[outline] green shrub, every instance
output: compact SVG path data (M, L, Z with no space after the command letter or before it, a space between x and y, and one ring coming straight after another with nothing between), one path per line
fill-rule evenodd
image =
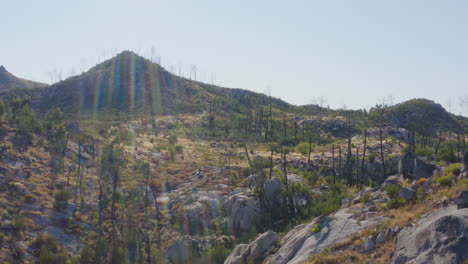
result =
M462 163L456 163L449 165L446 170L448 176L449 175L453 176L457 176L461 173L461 169Z
M387 208L391 209L395 209L400 207L401 206L405 204L405 200L403 198L399 197L398 197L394 199L391 199L391 200L387 202Z
M68 257L63 253L55 253L45 246L42 246L40 250L39 260L38 264L66 264L68 259Z
M177 144L177 137L174 135L170 135L168 140L171 145L175 145L176 142Z
M457 186L462 187L464 189L468 189L468 179L462 179L457 182Z
M41 233L36 236L36 238L31 242L30 247L34 249L35 249L35 253L37 254L40 249L41 251L43 247L48 247L49 251L56 252L59 250L59 246L57 241L56 240L52 235L48 234L43 234Z
M320 232L321 229L320 224L316 223L317 224L314 224L311 230L313 233L317 233Z
M207 263L219 264L223 264L224 262L231 252L231 249L226 248L223 246L217 245L219 246L215 246L208 249L207 255L209 260Z
M183 152L183 147L179 145L177 145L175 146L175 150L178 154L182 154Z
M2 246L4 241L5 241L5 234L4 233L0 233L0 248Z
M370 163L374 163L376 158L376 153L372 152L368 157L368 159Z
M371 195L370 193L365 193L362 200L362 203L367 204L369 202Z
M70 196L69 192L66 190L59 190L54 193L55 202L55 207L59 210L64 210L66 207L68 203Z
M16 216L14 219L13 224L14 229L17 231L23 230L25 227L25 221L24 217L20 216Z
M303 155L304 155L308 154L309 150L309 143L307 142L302 142L297 145L296 144L295 150Z
M420 148L416 149L415 154L418 156L429 156L434 155L435 152L434 148L430 147L426 147L424 148Z
M439 161L440 160L447 162L451 162L455 161L455 158L454 153L449 150L449 148L445 147L446 148L441 148L438 152L438 153L437 157Z
M449 186L451 185L453 180L453 176L451 175L445 175L441 176L434 178L434 182L442 185Z
M387 194L390 198L394 198L398 196L401 187L399 185L395 184L389 184L385 189L385 190Z

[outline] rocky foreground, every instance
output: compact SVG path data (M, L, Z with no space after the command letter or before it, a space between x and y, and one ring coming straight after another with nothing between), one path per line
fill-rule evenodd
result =
M462 190L458 195L458 199L450 199L445 196L431 204L424 204L429 209L417 219L410 221L403 226L390 226L391 220L386 215L385 211L380 205L392 199L402 199L411 203L418 204L418 199L429 202L420 197L430 197L436 195L437 183L431 181L434 176L444 172L444 168L440 168L417 157L412 152L403 157L400 162L398 175L390 176L380 187L364 189L354 200L344 199L342 209L330 215L317 217L311 223L298 225L281 238L273 231L266 232L250 243L237 245L224 264L257 263L285 264L306 263L314 256L322 254L331 256L350 250L360 253L371 263L380 263L372 260L381 246L386 243L394 247L394 252L386 252L391 258L391 263L401 264L406 263L464 263L468 258L468 190ZM398 197L390 197L385 190L390 185L396 185L400 186ZM351 238L365 235L369 229L373 232L369 235L363 238L360 245L345 243ZM467 152L459 177L461 179L466 177L467 159Z

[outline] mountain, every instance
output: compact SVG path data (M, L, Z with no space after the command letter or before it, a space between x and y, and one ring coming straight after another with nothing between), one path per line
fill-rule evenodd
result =
M48 85L46 84L32 81L19 78L8 72L4 66L0 66L0 91L8 90L12 89L31 88L40 88L45 87Z
M32 94L33 107L43 113L54 107L58 107L67 114L77 116L81 118L97 118L151 115L165 115L181 113L200 113L208 109L210 103L217 103L216 111L230 110L226 108L235 105L246 108L260 104L266 105L268 101L268 96L245 90L224 88L195 81L172 74L161 66L146 59L131 51L124 51L116 56L92 68L88 71L80 75L69 78ZM272 103L276 108L285 109L293 107L282 100L274 98ZM243 109L230 109L236 111L240 111Z

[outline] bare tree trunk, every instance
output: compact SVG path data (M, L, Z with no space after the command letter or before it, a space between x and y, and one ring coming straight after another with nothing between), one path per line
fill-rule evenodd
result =
M381 158L383 174L383 179L385 179L386 171L385 166L385 162L383 148L383 135L382 128L379 128L379 132L380 146Z
M283 125L284 133L284 137L285 139L287 135L286 130L287 132L286 121L286 115L284 115L283 120Z
M338 171L338 175L340 179L342 176L342 150L340 145L339 148L339 158Z
M312 143L312 137L313 136L309 135L309 144L308 155L307 168L309 169L310 164L311 160Z
M251 170L251 171L253 170L251 161L248 151L247 144L245 136L245 132L244 135L244 147L247 159L248 159L248 163Z
M270 158L270 166L269 175L269 179L273 178L272 177L273 161L273 151L271 151Z
M365 130L364 133L364 143L363 152L361 168L361 175L363 179L365 175L365 170L364 165L365 167L365 161L367 146L367 130ZM362 180L361 182L361 187L362 185Z
M284 150L283 153L283 168L284 178L286 190L288 190L288 184L287 169L286 152L286 150Z
M333 143L332 148L332 162L333 178L333 188L335 188L336 175L335 164L335 148Z
M80 179L81 169L81 140L79 140L78 143L78 162L77 179L75 188L74 199L74 203L77 204L78 195L78 191Z
M359 146L356 146L356 187L359 187L359 182L360 184L359 180L360 176L359 178Z
M435 155L437 159L438 152L440 145L440 144L442 140L442 129L439 130L439 135L437 141L437 143L435 149Z

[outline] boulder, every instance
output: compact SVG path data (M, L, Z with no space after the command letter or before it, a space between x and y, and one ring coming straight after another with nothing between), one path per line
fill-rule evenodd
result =
M384 190L387 186L392 185L401 185L401 180L400 175L394 175L386 178L384 182L381 186L381 189Z
M181 207L182 211L180 212L184 215L183 220L188 226L189 230L189 234L203 234L204 231L210 227L214 218L220 216L221 212L221 207L224 201L223 195L219 192L197 191L191 195L190 203L185 204ZM177 202L184 202L181 200Z
M375 245L374 240L373 242L373 237L371 236L369 236L364 243L363 248L364 251L366 252L371 250L374 249Z
M468 208L457 210L456 206L449 206L430 213L421 218L417 225L410 225L402 229L397 236L397 240L396 249L392 259L392 263L397 264L410 263L414 264L423 263L438 263L442 264L449 263L464 263L468 258Z
M434 171L439 168L432 162L419 158L412 152L407 152L400 160L398 166L399 174L405 179L415 180L422 178L428 178L434 176Z
M432 162L427 161L416 157L415 162L415 166L412 179L429 178L433 176L435 171L439 168Z
M398 166L398 170L400 175L404 178L412 178L415 164L415 160L417 157L415 153L413 152L407 152L400 160Z
M380 243L385 242L385 241L387 238L386 233L390 231L387 230L382 230L377 236L375 240L376 243Z
M416 191L415 191L412 189L406 187L402 187L399 192L399 197L400 197L408 201L408 200L412 200L416 195Z
M465 191L462 191L456 201L456 202L458 209L467 208L468 208L468 192L467 190L463 190Z
M177 264L194 263L198 259L199 259L201 255L200 250L200 242L192 237L187 235L177 240L173 245L172 245L167 249L166 254L170 262L170 263Z
M237 193L229 197L229 199L224 202L224 207L227 215L227 219L228 229L232 234L237 234L246 233L250 232L257 223L260 217L260 206L258 201L252 197L245 195L242 193Z
M280 236L276 233L270 230L266 232L261 235L255 240L249 244L241 244L236 247L228 257L224 263L225 264L241 264L246 263L259 264L263 262L263 261L275 246L277 246L280 240Z

